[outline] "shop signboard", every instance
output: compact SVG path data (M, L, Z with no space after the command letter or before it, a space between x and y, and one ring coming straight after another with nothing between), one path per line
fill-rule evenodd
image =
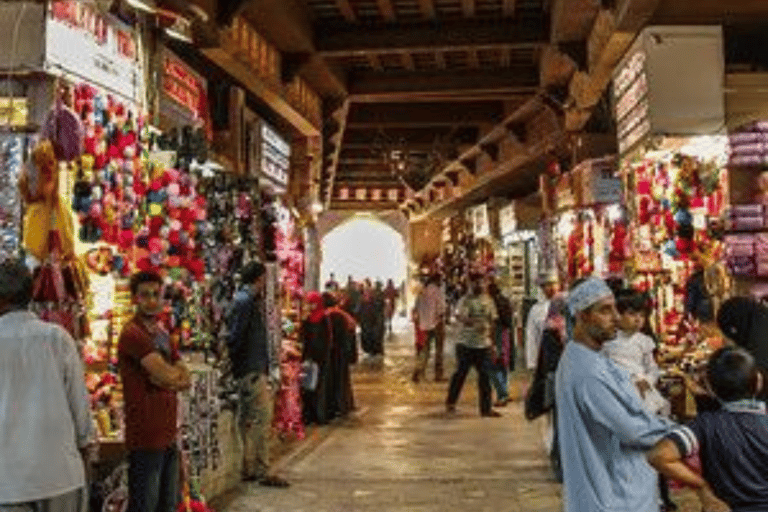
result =
M260 151L261 177L273 186L275 186L284 191L287 186L289 178L290 154L290 145L276 130L262 120L260 130Z
M349 200L350 198L350 191L348 187L340 187L339 190L338 194L338 198L343 201Z
M71 1L53 1L48 11L45 30L45 67L55 73L59 71L93 83L134 102L140 101L142 92L143 75L138 52L138 39L133 29L110 15L102 14L94 5L87 2Z
M612 100L614 117L616 121L619 152L623 156L649 135L698 135L715 133L723 127L725 118L724 85L725 71L722 28L718 26L653 26L643 30L618 66L613 76Z
M393 202L398 202L399 198L399 189L395 188L389 188L387 192L387 197L388 201Z
M509 205L502 207L499 211L499 224L501 235L507 235L512 233L517 230L516 207L514 200Z
M206 130L209 134L212 132L209 115L207 111L207 81L169 49L164 48L160 58L161 98L161 111L165 117L169 117L175 125L189 125L202 121L206 126Z
M488 214L488 209L486 204L481 204L471 210L472 219L473 233L476 238L486 238L490 236L490 226Z

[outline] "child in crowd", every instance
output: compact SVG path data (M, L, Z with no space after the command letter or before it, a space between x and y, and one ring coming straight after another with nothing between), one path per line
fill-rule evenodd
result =
M604 354L619 366L626 370L635 385L647 411L667 418L670 414L670 404L659 392L656 387L660 372L654 356L656 345L653 339L641 331L646 324L649 311L648 299L645 294L633 289L621 289L616 294L616 306L619 313L619 329L616 339L604 344L602 350ZM662 508L664 512L677 510L676 505L670 500L668 484L665 478L660 474L659 489L663 504Z
M707 364L706 379L712 392L723 405L718 410L700 413L692 422L673 431L656 445L649 455L649 462L661 473L698 489L704 511L722 510L722 500L735 512L768 511L768 419L765 402L756 399L763 387L763 378L750 354L741 347L726 347L714 353ZM683 459L698 451L702 460L703 478L684 464Z
M647 299L645 295L633 289L623 289L618 292L616 298L616 306L619 313L619 330L616 338L603 346L603 353L619 366L626 370L637 388L638 392L648 411L656 414L669 415L669 402L657 391L656 386L660 372L654 356L656 345L652 338L641 331L646 322L648 311Z

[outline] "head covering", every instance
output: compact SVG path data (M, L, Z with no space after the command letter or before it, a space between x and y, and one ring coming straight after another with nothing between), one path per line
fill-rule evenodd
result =
M559 278L557 272L552 270L548 270L550 271L542 272L539 276L537 282L539 286L543 286L547 284L555 283L559 283Z
M593 276L582 282L569 292L567 300L568 307L574 316L605 298L613 296L613 293L604 280Z
M312 291L307 294L306 299L310 307L310 314L308 318L310 322L314 323L320 321L324 314L324 308L322 295L316 291Z

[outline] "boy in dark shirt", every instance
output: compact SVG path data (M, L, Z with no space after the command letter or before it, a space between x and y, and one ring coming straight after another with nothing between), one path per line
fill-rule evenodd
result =
M699 490L704 510L720 510L718 501L722 500L730 506L733 512L768 512L768 420L765 403L755 398L763 387L762 376L758 371L753 357L740 347L726 347L714 353L707 365L707 380L712 392L723 405L716 411L700 413L689 425L679 427L658 443L649 455L649 461L660 473L689 485ZM700 453L703 470L703 478L686 466L682 460L696 452Z

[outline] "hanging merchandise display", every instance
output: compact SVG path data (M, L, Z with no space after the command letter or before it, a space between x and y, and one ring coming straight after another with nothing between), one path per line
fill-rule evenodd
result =
M657 303L655 325L662 338L669 344L675 344L693 336L685 321L686 313L696 313L686 309L687 285L696 273L719 262L722 255L721 233L716 228L718 221L724 213L727 202L724 140L720 138L708 139L708 155L697 152L696 139L690 144L666 151L662 150L625 162L623 170L626 181L627 203L632 210L631 238L635 283L652 294Z
M27 142L26 137L21 135L6 135L0 137L0 169L4 170L0 176L0 261L19 256L21 225L21 199L17 185L21 174L25 148Z
M274 426L281 435L288 438L303 438L305 434L303 425L300 386L301 357L296 330L302 319L304 292L304 243L301 230L297 228L297 220L290 209L284 206L279 198L264 193L262 197L262 219L266 221L264 235L270 238L270 242L265 242L265 248L269 248L268 258L273 257L274 262L268 264L268 275L266 295L270 345L279 359L280 387L277 393Z
M542 270L557 268L564 283L568 284L580 278L594 274L606 278L622 275L625 263L629 256L625 213L621 204L621 179L615 177L615 157L606 157L583 161L569 172L561 174L550 172L542 176L540 182L544 208L548 218L544 223L542 230L552 229L543 236Z

